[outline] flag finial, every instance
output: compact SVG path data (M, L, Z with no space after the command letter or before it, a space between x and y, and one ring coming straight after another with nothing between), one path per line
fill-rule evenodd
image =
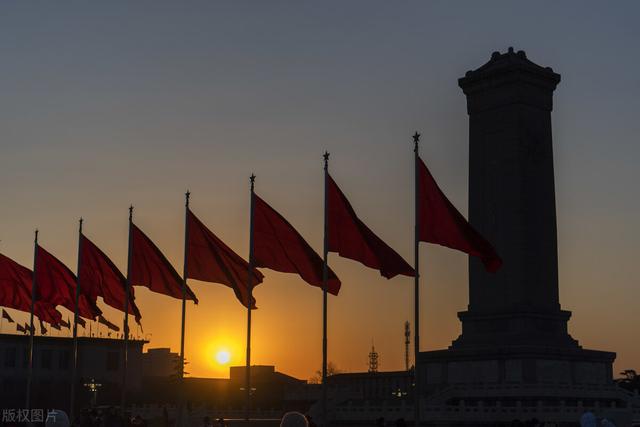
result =
M330 154L328 151L324 151L326 152L323 154L324 163L324 167L326 171L328 167L328 162Z
M35 232L35 241L37 244L39 231L36 227Z
M191 194L188 188L185 194L185 206L188 207L189 207L190 194Z
M421 136L421 134L416 131L413 136L414 145L414 149L417 153L418 144Z
M132 219L133 213L134 208L133 205L130 205L129 210L129 220L131 223Z
M79 232L82 233L83 223L84 221L82 217L80 217L79 220Z
M251 189L253 192L255 180L256 177L255 174L252 173L250 177Z

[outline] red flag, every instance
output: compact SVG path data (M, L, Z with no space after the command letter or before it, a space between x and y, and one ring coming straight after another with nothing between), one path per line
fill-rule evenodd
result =
M64 327L68 329L70 329L70 322L67 317L67 320L61 320L60 322L60 326Z
M24 311L30 312L31 300L32 276L32 271L17 263L4 255L0 254L0 305Z
M418 157L420 195L419 193L418 198L420 241L438 244L464 252L470 255L479 257L483 263L487 271L494 272L500 268L502 261L490 243L475 230L451 203L440 189L422 160Z
M131 263L131 285L146 286L152 291L167 295L175 298L182 299L182 279L166 258L156 246L133 222L131 225L131 254L132 258ZM197 304L198 301L195 295L187 285L185 299L192 300Z
M379 270L381 275L389 279L399 274L412 277L415 273L412 267L396 252L369 229L357 216L350 203L330 175L328 175L327 197L328 201L328 231L329 251L336 252L343 257L358 261L371 268Z
M33 275L32 271L0 253L0 305L27 312L31 312L31 294ZM60 322L62 318L61 314L56 310L55 305L45 301L36 301L34 305L34 315L52 324L56 324Z
M309 284L323 288L323 260L310 246L289 222L254 193L254 213L253 217L254 227L253 243L254 247L254 260L257 267L269 268L281 272L297 273ZM341 282L330 268L327 286L327 291L335 295L339 292Z
M115 331L119 331L119 327L109 321L101 315L98 318L98 322L106 326L107 326L107 328L112 330Z
M73 312L75 308L76 276L60 261L39 245L37 251L36 266L37 270L36 277L36 282L37 300L48 302L55 305L61 305ZM78 314L83 317L93 319L101 313L94 299L90 299L87 295L81 292L79 296L78 307Z
M203 281L223 284L233 289L237 298L245 307L248 305L247 300L249 294L247 285L249 266L247 262L232 250L206 227L189 209L187 212L188 224L187 277ZM263 274L254 268L251 282L252 288L263 281ZM255 300L252 296L251 305L255 309Z
M30 311L30 293L32 279L30 270L26 269L9 258L0 254L0 305L12 308L23 309Z
M82 328L86 328L86 322L83 318L79 317L78 318L77 323L78 325L84 327ZM69 329L71 329L71 322L69 322Z
M126 278L108 257L89 239L81 234L81 263L79 268L80 274L80 283L82 292L88 295L91 300L96 300L98 296L101 296L106 304L119 310L124 312L125 300ZM141 315L139 310L135 303L134 290L130 287L128 310L129 314L134 315L137 322L140 323Z
M37 301L34 307L34 314L40 319L45 321L51 325L56 325L62 322L62 315L53 305L49 304L39 301Z
M12 319L7 311L3 309L2 312L2 318L8 320L9 323L14 323L14 320Z

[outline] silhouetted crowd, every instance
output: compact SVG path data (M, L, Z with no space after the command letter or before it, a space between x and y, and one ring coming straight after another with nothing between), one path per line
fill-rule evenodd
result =
M90 410L82 410L80 414L73 423L71 427L147 427L147 421L138 415L131 417L124 417L117 408L111 407L103 411L98 411L94 409Z

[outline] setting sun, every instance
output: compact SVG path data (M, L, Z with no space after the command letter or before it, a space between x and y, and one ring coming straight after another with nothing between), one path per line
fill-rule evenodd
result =
M220 364L228 364L231 358L230 352L226 350L221 350L217 352L215 357L217 362Z
M244 351L243 347L233 334L218 333L201 337L202 341L208 343L200 348L199 357L200 363L205 364L207 368L206 375L216 377L229 377L229 367L233 365L241 365L244 361Z

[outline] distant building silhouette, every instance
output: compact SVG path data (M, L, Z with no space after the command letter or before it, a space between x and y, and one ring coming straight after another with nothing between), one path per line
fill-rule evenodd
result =
M305 380L301 380L280 372L276 371L274 366L266 365L253 365L250 369L252 393L252 406L268 408L280 407L289 388L301 386L307 382ZM229 381L230 395L235 400L244 402L245 373L247 371L245 366L230 367L230 377Z
M198 423L206 416L212 419L237 419L245 416L245 396L244 392L245 366L230 367L230 378L216 378L188 377L184 378L184 386L179 386L179 380L168 370L165 376L155 375L142 377L142 392L131 396L131 413L140 415L146 419L158 418L167 415L171 426L178 416L178 403L184 400L188 406L191 425ZM253 365L251 369L252 383L252 417L277 419L287 411L294 410L305 412L319 399L320 389L318 384L312 384L277 371L273 365ZM166 349L151 349L149 352L155 360L173 357L172 353ZM152 372L158 373L161 371L153 369ZM144 361L150 359L143 356Z
M180 371L180 357L178 353L171 352L169 348L151 348L142 354L142 374L144 378L153 377L158 377L167 378L179 375Z
M33 383L32 398L33 408L54 408L69 410L70 384L73 362L73 339L69 337L34 336ZM122 340L91 337L78 337L78 371L77 400L80 407L88 406L91 397L83 384L92 378L102 385L98 395L98 404L119 404L123 364L122 359ZM25 401L29 339L29 335L0 334L0 408L22 408ZM129 340L127 389L132 393L140 393L142 384L142 348L145 342L141 340Z
M242 410L245 404L245 366L230 366L230 378L205 378L188 376L184 380L184 388L178 387L179 381L167 360L173 359L173 354L167 349L150 349L143 357L143 364L153 360L155 367L143 369L147 374L142 379L142 392L132 397L131 402L137 405L158 405L173 405L181 400L180 393L184 392L184 399L192 406L205 406L221 410L236 410L241 412L232 416L243 416ZM252 409L263 410L305 409L313 403L317 397L313 391L316 387L307 385L306 381L298 379L275 370L275 365L252 365L251 370L252 398ZM288 401L298 401L293 406L284 404ZM168 369L155 369L161 365ZM302 408L299 407L299 402L303 402ZM309 398L303 397L309 394Z
M340 400L342 405L357 404L358 400L378 401L404 399L409 394L412 387L412 371L401 371L371 372L342 373L333 375L328 378L328 383L333 395L336 400Z

